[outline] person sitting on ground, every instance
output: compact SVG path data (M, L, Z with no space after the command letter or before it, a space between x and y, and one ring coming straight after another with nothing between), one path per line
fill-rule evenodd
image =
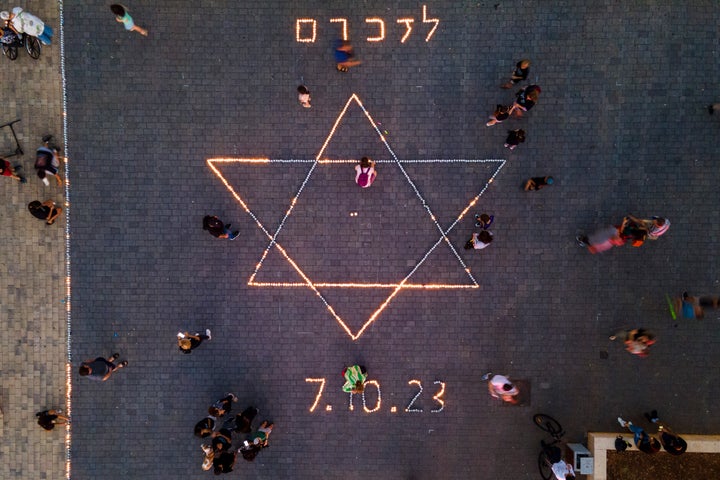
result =
M192 353L192 350L196 348L201 344L203 340L211 340L211 332L209 329L205 329L205 334L196 333L191 335L189 332L180 332L177 334L178 340L178 346L182 353L187 354Z
M218 453L214 455L213 461L214 473L216 475L232 472L234 467L235 462L237 457L237 449L232 451L223 451Z
M362 393L364 390L364 385L367 380L367 371L365 367L360 365L351 365L353 366L347 367L343 370L342 375L345 380L342 390L349 393Z
M225 224L216 216L206 215L203 220L203 229L208 231L213 237L234 240L239 235L239 231L231 231L231 224Z
M261 423L258 429L255 433L251 435L251 440L253 444L258 445L264 448L268 446L269 436L274 426L272 422L266 420Z
M366 157L362 157L359 164L355 166L356 175L355 180L358 185L363 188L369 188L377 177L377 172L375 169L375 162Z
M526 134L523 129L517 129L508 131L508 135L504 144L505 148L509 148L510 150L514 150L519 144L525 142Z
M30 213L38 219L45 220L47 225L52 225L62 212L62 208L56 206L55 202L48 200L42 203L36 200L29 203L28 206Z
M530 191L539 190L554 183L554 179L550 175L545 177L533 177L527 180L524 185L524 191Z
M213 466L214 457L215 453L213 449L210 445L206 444L201 444L201 448L204 454L204 457L202 465L202 469L206 471L211 469Z
M17 174L16 170L8 160L4 157L0 157L0 176L9 177L22 183L26 183L25 178Z
M57 410L51 409L46 411L38 412L35 414L38 419L38 424L46 430L53 430L56 424L66 424L70 419L62 414L62 410Z
M474 249L484 249L492 243L493 239L493 234L488 230L484 230L479 233L473 233L471 238L466 244L464 248L467 250Z
M255 417L259 412L257 408L250 406L241 413L235 416L234 427L235 432L240 433L251 433L252 422Z

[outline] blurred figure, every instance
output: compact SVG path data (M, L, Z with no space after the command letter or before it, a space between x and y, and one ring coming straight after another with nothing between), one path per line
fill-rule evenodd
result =
M517 395L519 394L519 390L510 380L507 376L499 375L495 375L489 372L481 377L481 381L488 381L488 388L489 392L493 398L498 398L505 402L513 404L518 403Z
M334 55L337 66L336 67L339 72L347 72L352 67L360 64L362 62L355 58L354 48L352 46L349 41L339 39L335 41L334 49L335 51Z
M642 328L629 330L619 330L608 338L612 341L619 338L624 342L626 350L630 353L643 357L647 357L649 354L649 347L657 342L656 341L654 334Z
M550 175L545 177L533 177L527 180L524 185L524 191L530 191L539 190L554 183L554 179Z
M303 107L307 108L311 108L310 99L310 92L308 88L304 85L300 85L297 89L298 93L298 100Z

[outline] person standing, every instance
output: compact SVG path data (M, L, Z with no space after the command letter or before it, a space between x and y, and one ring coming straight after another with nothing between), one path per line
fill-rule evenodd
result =
M233 402L237 402L238 400L237 396L232 393L226 393L225 397L215 402L209 407L208 412L212 417L217 418L221 417L230 412Z
M130 12L128 8L120 4L112 4L110 7L111 11L116 15L116 22L123 23L124 27L127 31L135 31L139 33L144 36L148 36L148 31L145 29L135 24L133 19L128 12Z
M129 363L127 361L123 361L118 364L115 363L119 357L119 353L114 353L110 358L98 357L94 360L89 360L82 363L79 368L79 374L91 380L98 381L105 381L110 377L112 373L119 369L126 367Z
M199 333L191 334L188 332L178 332L177 336L178 340L178 346L182 353L187 354L192 353L192 350L196 348L201 344L203 340L211 340L211 331L208 329L206 329L204 334Z
M20 36L23 33L36 37L45 45L50 45L53 34L53 29L45 24L40 18L30 13L25 11L20 7L14 7L11 13L6 11L0 12L0 19L4 20L11 29Z
M310 92L308 88L304 85L300 85L297 89L298 93L298 100L303 107L307 108L311 108L310 100L311 100L310 96Z
M367 380L367 371L365 367L360 365L354 365L347 367L343 370L342 375L345 380L342 390L349 393L362 393L364 390L364 385Z
M525 131L522 129L515 129L517 130L508 131L508 135L505 142L504 147L513 150L521 143L524 143L525 139Z
M371 160L367 157L362 157L359 164L355 166L356 175L355 180L358 185L363 188L367 188L371 186L377 176L377 173L375 169L375 162Z
M70 419L62 414L62 410L57 410L51 409L46 411L38 412L35 414L38 419L38 424L46 430L53 430L56 424L66 424Z
M517 397L519 393L518 389L510 380L507 376L499 375L495 375L489 372L482 376L480 380L488 381L488 388L489 392L493 398L498 398L505 402L513 404L519 403Z
M500 86L504 89L509 89L521 82L527 79L529 73L530 61L525 58L517 63L515 69L511 75L510 80L506 83Z
M515 102L511 108L510 113L514 113L518 116L522 116L523 112L529 111L537 102L542 89L536 85L529 85L517 93Z

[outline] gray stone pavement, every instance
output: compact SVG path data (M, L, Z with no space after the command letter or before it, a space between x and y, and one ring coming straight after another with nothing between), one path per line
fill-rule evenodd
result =
M130 4L137 23L151 30L148 39L124 31L105 7L86 1L65 5L71 205L73 417L71 452L71 478L201 478L202 453L191 429L212 401L231 390L239 396L238 410L251 403L276 424L270 446L252 464L239 460L233 476L263 478L535 478L539 433L530 420L540 410L562 420L569 441L582 441L586 431L617 431L616 416L640 419L643 410L655 407L682 433L717 433L718 311L700 321L672 320L663 297L684 291L718 294L717 120L704 107L719 98L717 36L720 7L714 2L499 2L439 2L427 5L427 16L441 21L428 43L421 2L266 2L260 5L183 1ZM205 162L214 157L313 160L350 95L356 92L399 159L508 159L474 209L447 235L481 287L469 290L402 290L357 341L351 341L310 288L248 286L248 280L267 245L268 239ZM378 183L358 193L348 164L319 165L277 239L313 282L391 283L407 275L438 237L416 197L358 107L350 106L323 157L342 161L366 154L380 161ZM56 255L42 255L43 236L22 212L31 184L5 186L7 213L5 276L16 286L1 298L10 331L2 352L4 433L19 440L3 446L5 478L57 478L63 467L62 435L25 427L38 403L63 402L63 369L63 334L61 230L57 229ZM269 232L274 232L311 166L306 163L219 166L225 177ZM496 169L487 163L407 164L406 170L443 227L448 227ZM574 235L618 220L627 213L668 216L674 223L667 235L638 249L627 246L595 257L574 245ZM523 118L490 128L483 126L495 103L511 102L513 93L497 87L523 56L532 59L531 80L543 87L539 105ZM317 287L355 332L391 289ZM349 412L339 371L351 362L365 363L383 395L378 412L364 413L359 397ZM411 279L427 283L468 283L450 249L441 244ZM508 408L492 400L479 376L489 369L528 383L526 405ZM606 337L622 325L650 327L660 337L648 359L633 358ZM131 364L104 384L89 383L75 373L80 360L118 351ZM337 18L348 18L350 35L363 64L344 74L334 71L331 44L340 27ZM477 210L495 214L495 242L481 253L462 250ZM37 291L42 269L53 269L53 331L40 336L42 297L16 298L11 293ZM294 284L299 277L273 248L254 281ZM178 329L212 328L214 339L189 356L179 354L173 340ZM235 242L215 240L199 228L206 213L216 213L242 230ZM557 184L540 192L524 193L519 186L528 176L554 175ZM297 18L317 20L316 42L296 42ZM528 140L512 153L502 147L507 128L525 128ZM294 89L302 82L313 92L313 109L298 106ZM13 272L21 237L27 245L27 273ZM25 447L54 441L53 462ZM5 361L28 391L18 401ZM420 412L403 411L419 390L410 380L421 381ZM365 18L383 18L386 39L368 43L379 30ZM306 379L327 379L317 410L310 413L319 385ZM401 18L414 18L412 35L403 43ZM49 124L23 133L28 152L32 136L59 125ZM443 411L436 410L437 381L445 382ZM366 400L372 408L377 398L371 385ZM7 67L28 67L29 57Z
M2 443L0 447L0 479L61 479L65 469L65 431L61 426L50 432L44 430L37 425L34 413L49 408L66 408L67 319L65 299L65 220L63 215L52 227L32 217L27 208L28 202L52 200L62 206L64 202L64 190L53 183L46 188L35 175L34 166L35 151L45 133L54 134L62 143L62 98L59 39L59 10L56 3L29 0L21 5L45 21L56 31L52 46L43 46L40 58L34 61L23 49L13 63L2 56L2 104L0 125L21 118L14 126L24 155L8 158L15 165L21 165L28 182L24 184L3 177L0 193L3 205L0 217L0 241L4 252L0 259L0 276L4 284L0 291L0 319L4 333L0 345L0 399ZM15 151L15 142L9 129L0 129L0 155ZM2 11L13 6L5 2Z

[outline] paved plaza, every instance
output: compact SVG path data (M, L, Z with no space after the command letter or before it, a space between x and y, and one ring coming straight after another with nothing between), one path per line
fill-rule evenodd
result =
M20 118L17 128L27 185L3 179L0 315L5 331L0 347L1 479L207 479L193 426L226 391L237 394L236 413L251 404L276 425L267 448L251 464L239 457L231 477L254 479L536 479L540 432L531 422L534 412L548 413L562 422L569 442L583 443L588 431L620 432L617 416L641 422L643 412L655 407L678 433L707 434L719 432L720 310L709 310L703 320L672 319L665 299L684 292L720 295L718 162L720 118L708 115L707 104L720 101L718 32L720 6L715 0L629 1L280 1L263 2L136 0L129 6L137 24L150 30L147 38L123 30L105 3L28 0L24 6L56 29L53 43L34 61L23 51L14 63L3 57L3 123ZM627 214L669 217L673 227L659 240L593 255L575 244L575 235L619 221ZM529 82L543 87L538 105L524 116L490 128L484 124L497 103L511 104L515 91L499 88L522 57L532 60ZM55 133L67 156L68 185L44 187L33 172L34 153L44 133ZM634 357L607 336L623 326L649 328L659 337L648 358ZM78 376L79 362L116 352L130 364L101 384ZM491 398L481 376L488 371L510 375L523 388L521 405L509 406ZM478 212L494 214L494 242L484 251L464 250ZM342 368L355 363L367 366L370 381L364 398L342 393ZM362 64L343 74L335 69L332 44L345 30ZM27 202L49 199L65 204L67 216L48 227L28 214ZM72 428L46 432L35 424L34 412L48 408L71 410ZM210 328L214 337L187 356L177 351L176 332ZM202 230L202 217L213 213L241 232L235 241L215 239ZM364 155L377 161L378 178L369 190L354 185L354 163ZM553 175L556 184L535 193L521 189L527 177ZM502 147L508 130L525 129L528 140L513 151ZM313 107L305 110L296 99L300 83L311 89ZM3 129L3 154L13 145Z

